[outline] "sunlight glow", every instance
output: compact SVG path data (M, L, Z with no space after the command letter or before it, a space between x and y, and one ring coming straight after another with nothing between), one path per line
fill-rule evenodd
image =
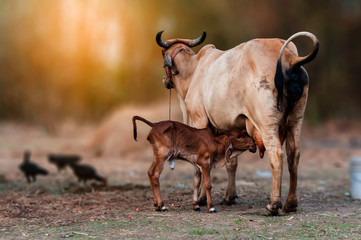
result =
M62 35L64 47L68 54L73 54L83 48L82 44L86 44L91 58L92 57L97 58L103 62L107 66L113 68L117 66L120 62L123 51L122 28L120 25L120 20L118 14L114 14L114 11L111 11L111 6L106 9L104 9L103 5L100 5L98 0L84 1L63 0L62 3L62 14L63 18L61 20L63 34Z

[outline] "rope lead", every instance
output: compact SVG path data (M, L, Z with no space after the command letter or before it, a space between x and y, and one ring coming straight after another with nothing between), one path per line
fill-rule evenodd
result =
M169 101L169 120L171 120L171 88L168 90L170 90Z

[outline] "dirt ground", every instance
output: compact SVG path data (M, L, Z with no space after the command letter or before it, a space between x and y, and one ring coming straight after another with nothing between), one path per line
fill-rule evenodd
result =
M49 133L42 128L4 122L0 124L0 239L82 238L117 239L171 239L234 239L245 238L249 239L312 238L361 239L361 201L350 198L350 186L348 170L348 159L353 156L361 156L361 123L329 123L314 128L304 124L302 136L302 146L298 185L299 209L297 213L271 217L263 217L271 188L270 168L267 157L259 159L258 154L244 153L239 159L237 174L237 190L239 198L234 206L216 205L217 214L209 214L203 206L201 212L193 212L191 204L193 168L186 163L177 162L173 171L166 166L161 178L161 190L169 211L160 213L153 211L152 197L146 172L152 161L152 153L150 145L145 141L147 128L139 128L139 142L133 141L129 117L139 112L153 120L157 119L157 113L145 112L136 108L124 109L108 118L101 127L96 128L89 125L81 126L70 123L62 125L56 133ZM98 183L91 183L86 186L78 184L70 169L60 172L46 160L49 153L77 153L83 157L82 162L93 165L101 176L108 178L108 186L102 186ZM32 151L32 160L49 170L49 176L39 176L36 183L28 184L18 168L26 148ZM213 198L215 202L221 201L225 193L227 182L226 169L212 170ZM283 204L288 190L288 170L284 163L283 184ZM104 130L109 123L115 124L122 119L128 123L118 129ZM111 135L114 140L115 146L105 140Z

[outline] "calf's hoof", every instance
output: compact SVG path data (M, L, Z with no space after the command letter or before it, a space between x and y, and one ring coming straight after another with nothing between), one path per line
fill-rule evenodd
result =
M292 212L296 212L297 210L298 205L296 201L295 203L290 202L286 202L286 203L283 209L283 212L287 213Z
M192 209L195 211L200 211L201 210L199 205L197 205Z
M163 206L164 207L159 208L161 207L157 207L155 210L160 212L167 211L168 211L167 207Z
M209 211L209 213L216 213L216 212L215 208L210 208Z

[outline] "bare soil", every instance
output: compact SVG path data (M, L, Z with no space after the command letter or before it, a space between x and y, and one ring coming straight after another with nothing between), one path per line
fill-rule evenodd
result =
M166 166L161 178L161 190L169 211L164 213L153 212L152 197L146 172L152 161L152 153L150 145L145 141L147 128L140 129L139 142L135 142L132 138L130 123L112 133L122 141L118 151L106 152L104 145L108 136L104 132L105 125L109 124L109 118L104 125L96 129L89 125L83 126L67 123L60 127L56 134L50 134L41 128L11 123L0 123L0 238L24 238L71 237L75 235L74 231L68 236L64 233L71 228L65 228L55 233L45 231L48 229L57 229L62 227L95 223L109 224L113 221L127 222L132 221L135 225L116 225L114 232L99 230L97 237L116 238L149 238L160 237L166 239L170 237L165 227L178 231L177 226L181 223L187 230L182 229L172 235L181 238L238 238L242 236L248 238L262 238L263 224L267 226L282 220L281 229L272 228L270 238L292 226L302 222L301 228L308 232L307 221L323 225L328 221L335 224L336 235L329 235L333 231L325 229L317 229L315 237L335 238L344 237L355 239L361 238L360 230L361 220L361 202L350 197L348 161L351 156L361 156L361 123L330 123L316 127L304 126L302 137L302 154L300 163L298 192L299 198L299 211L294 214L283 215L277 218L263 217L271 188L270 168L267 157L259 159L258 154L244 153L239 159L237 174L237 190L239 198L234 206L216 206L217 214L208 214L204 206L201 212L193 212L191 204L193 168L185 163L177 162L173 172ZM84 185L79 184L70 169L59 172L47 160L48 153L76 153L82 155L82 162L93 165L100 175L107 177L109 185L105 186L94 182ZM31 150L33 161L49 170L49 176L39 176L36 183L28 184L18 167L22 160L23 151L27 149ZM221 201L225 193L228 180L225 168L212 171L213 197L215 202ZM288 173L285 161L283 179L283 198L288 193ZM337 235L337 224L351 224L345 235ZM126 119L138 111L126 109L127 114L114 114ZM91 228L77 235L88 238L91 233ZM151 121L157 119L157 113L149 113ZM254 229L254 233L242 231L247 228ZM222 224L216 224L222 218ZM155 230L153 224L160 228ZM152 225L152 230L146 228Z

